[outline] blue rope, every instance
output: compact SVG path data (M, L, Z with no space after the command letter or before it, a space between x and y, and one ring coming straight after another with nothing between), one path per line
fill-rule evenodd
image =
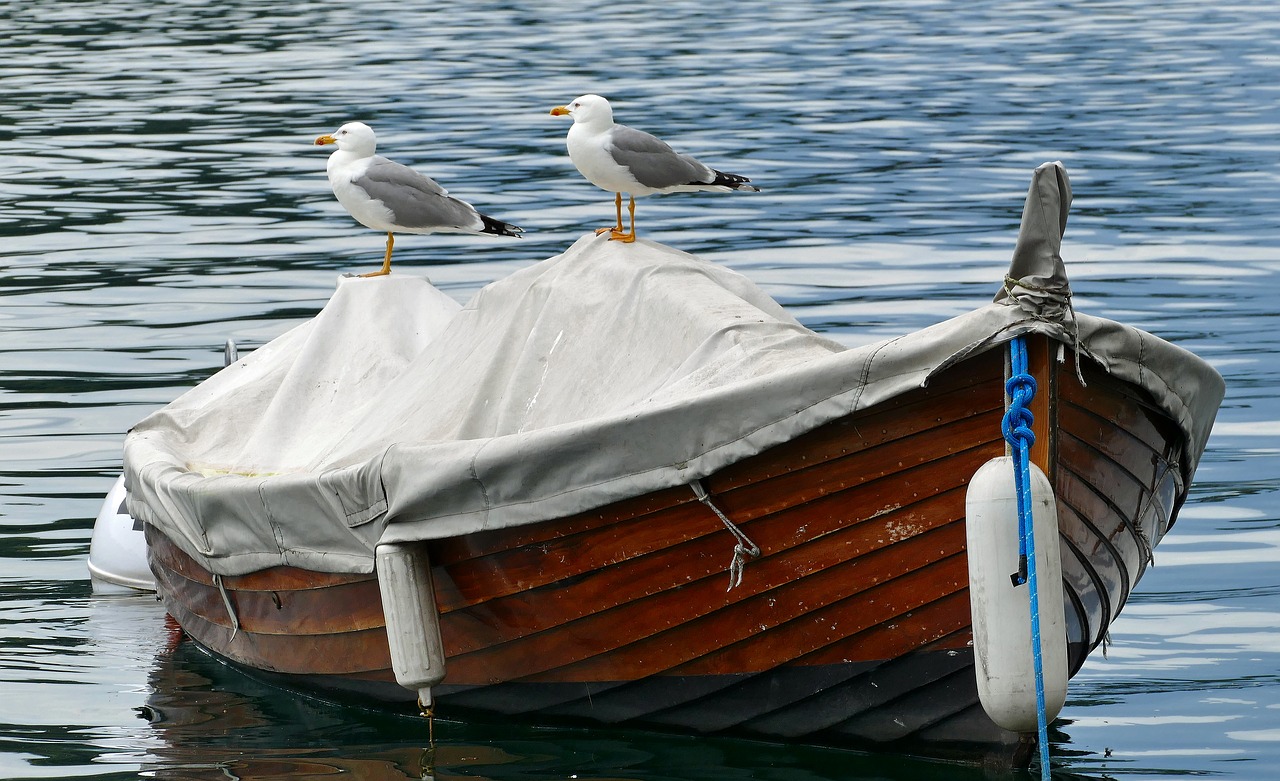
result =
M1032 641L1037 705L1037 720L1042 780L1050 781L1050 771L1038 594L1038 583L1035 562L1034 530L1029 455L1036 436L1032 430L1033 416L1028 407L1036 392L1036 381L1028 372L1025 340L1020 335L1010 341L1011 375L1005 386L1011 402L1002 421L1002 433L1012 449L1014 457L1015 494L1017 498L1019 522L1019 571L1010 576L1015 586L1026 584L1029 588Z

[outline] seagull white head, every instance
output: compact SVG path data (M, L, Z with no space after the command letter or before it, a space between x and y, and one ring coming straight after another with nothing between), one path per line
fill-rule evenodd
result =
M611 106L605 98L594 94L587 94L577 98L567 105L555 107L550 111L551 115L560 116L568 115L578 124L590 125L595 124L611 125L613 121Z
M358 156L366 156L373 155L376 148L376 135L372 128L362 122L347 122L332 134L319 136L315 141L315 145L337 144L339 150L352 153Z

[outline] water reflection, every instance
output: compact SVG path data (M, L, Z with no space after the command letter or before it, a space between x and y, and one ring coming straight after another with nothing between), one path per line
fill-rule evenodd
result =
M978 769L826 749L626 731L535 727L521 724L439 722L436 726L437 745L432 749L427 739L427 726L419 717L390 715L312 699L265 684L212 659L186 640L158 654L147 680L151 693L139 711L155 739L144 754L111 757L111 761L137 761L150 778L210 778L297 779L339 774L356 779L450 778L517 779L533 777L593 779L632 778L695 779L881 780L935 777L939 773L958 780L989 778Z

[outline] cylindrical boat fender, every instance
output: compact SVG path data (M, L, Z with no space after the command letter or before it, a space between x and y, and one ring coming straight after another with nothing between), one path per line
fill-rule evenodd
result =
M434 594L425 544L379 544L376 549L376 567L394 675L401 686L418 693L420 706L428 710L432 705L431 688L445 678L445 660L440 631L439 615Z
M122 474L117 479L103 501L93 527L87 564L95 593L142 591L154 592L156 588L154 576L149 567L146 540L142 528L128 513L124 505L126 495L125 480Z
M1038 720L1029 584L1015 585L1015 576L1019 571L1019 516L1012 457L992 458L977 471L969 484L966 499L966 531L975 667L979 696L985 711L996 724L1014 732L1035 732ZM1049 480L1035 464L1030 465L1043 684L1047 723L1053 721L1065 702L1068 678L1064 603L1056 504Z

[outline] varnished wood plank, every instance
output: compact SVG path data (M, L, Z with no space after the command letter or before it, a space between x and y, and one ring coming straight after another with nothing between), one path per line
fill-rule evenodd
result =
M1101 541L1096 531L1089 528L1086 522L1069 506L1059 501L1057 509L1060 527L1063 531L1061 542L1061 558L1065 581L1073 588L1076 599L1086 611L1082 618L1087 627L1087 634L1081 639L1091 647L1102 640L1103 635L1113 619L1120 603L1118 595L1123 594L1126 586L1121 574L1118 554L1108 545Z
M997 452L993 447L1000 439L999 417L992 414L963 417L948 425L945 438L932 431L922 431L812 467L796 470L786 475L785 482L754 483L736 491L716 492L723 509L733 517L746 519L774 512L786 506L809 501L835 491L840 491L875 481L893 482L897 475L906 475L909 470L986 448L985 452ZM904 477L901 488L906 501L925 492L943 491L967 482L973 471L948 476L929 471L927 480Z
M1029 373L1036 379L1038 389L1028 408L1033 415L1032 429L1035 439L1029 454L1030 461L1040 467L1046 475L1052 475L1054 467L1052 456L1056 430L1056 397L1058 381L1057 366L1054 355L1058 343L1042 335L1034 335L1026 339L1028 366Z
M236 590L254 590L269 591L311 589L324 589L331 586L368 580L373 575L346 573L323 573L292 567L279 566L239 576L227 576L223 578L224 587ZM213 585L212 575L175 544L149 526L145 528L149 547L155 550L153 554L168 568L193 581Z
M1146 392L1119 380L1086 360L1084 374L1086 384L1082 385L1072 377L1069 382L1063 381L1061 395L1063 400L1112 421L1116 426L1147 442L1168 441L1181 441L1182 435L1176 424L1154 404Z
M667 674L692 675L721 674L733 670L750 670L762 659L776 660L776 664L815 665L857 663L886 659L926 643L952 635L970 625L964 555L953 554L935 561L921 562L918 568L828 605L818 606L765 632L753 632L749 636L673 668ZM966 638L958 636L958 645L963 646Z
M1140 532L1135 520L1139 512L1150 505L1151 493L1148 486L1143 484L1130 473L1092 448L1073 438L1065 438L1060 451L1064 467L1090 488L1095 495L1111 508L1110 513L1103 513L1101 504L1088 506L1098 508L1099 517L1105 517L1109 514L1134 538L1128 543L1122 543L1114 534L1108 537L1115 545L1143 549L1156 542L1151 540L1145 541L1138 539ZM1095 526L1106 533L1106 529L1095 522Z
M921 575L949 578L950 591L930 601L925 601L905 614L887 619L798 660L801 665L834 664L860 657L868 659L891 659L919 648L929 647L935 650L967 648L971 641L971 621L966 562L964 556L955 556L944 561L946 568L936 567Z
M827 495L879 480L880 485L857 505L872 513L962 484L996 448L991 436L998 436L998 423L973 417L956 423L956 443L946 448L926 433L908 437L890 454L877 449L852 454L782 476L715 495L712 500L737 524L746 524L760 516L818 500ZM436 593L443 612L590 573L700 537L724 535L724 527L709 509L698 503L685 505L631 523L606 526L589 535L579 534L444 566ZM927 468L946 459L960 459L942 468ZM960 446L987 447L982 451L956 451Z
M777 571L771 579L756 561L747 565L753 578L734 591L742 597L754 590L772 588L813 569L835 565L905 537L963 517L963 492L956 488L939 499L934 493L946 480L975 471L988 455L977 452L956 456L941 462L905 472L905 480L930 487L903 507L904 492L899 481L879 481L786 510L764 520L744 524L741 528L760 546L766 559L783 555L796 546L802 546L789 560L795 563ZM684 599L689 599L689 587L711 577L713 594L719 591L735 540L707 510L713 533L686 540L660 555L629 561L542 589L493 602L492 615L475 606L463 613L473 616L477 634L446 633L446 646L459 654L484 644L512 641L522 633L540 631L672 589L683 589ZM458 613L451 611L444 615L444 628L450 628ZM876 523L861 525L872 518ZM450 636L459 644L450 645Z
M653 492L637 497L616 502L601 508L561 519L556 519L554 523L533 524L507 529L485 531L432 542L436 553L432 561L444 565L460 563L468 559L492 555L517 547L534 546L546 541L570 535L588 533L606 526L637 519L697 502L689 487L679 486Z
M948 443L955 434L951 431L957 422L974 417L996 415L996 432L999 437L1000 380L997 374L989 384L967 385L948 393L934 388L912 391L901 397L836 420L799 437L730 466L708 479L708 487L717 492L763 480L776 475L810 467L872 449L880 449L925 433L938 443Z
M314 589L275 592L226 590L226 602L216 587L193 581L172 570L166 570L168 588L194 614L209 622L230 628L233 624L232 612L242 630L258 634L304 635L339 633L358 630L381 628L384 624L379 588L376 579L338 585L326 590Z
M318 675L344 675L385 671L390 674L390 659L385 630L380 628L336 634L312 635L259 635L245 631L235 632L229 627L213 623L188 610L180 600L166 598L165 607L191 636L204 645L235 662L271 672ZM166 577L169 573L162 571L156 575L167 588Z
M1060 511L1065 506L1091 531L1095 551L1104 548L1110 553L1110 557L1103 557L1087 551L1091 564L1103 572L1103 567L1114 566L1114 572L1105 572L1106 582L1122 586L1117 590L1109 586L1114 615L1118 613L1134 583L1133 576L1141 571L1136 541L1122 518L1085 482L1062 474L1056 487Z
M783 617L819 607L841 597L901 575L916 563L930 561L962 547L963 528L953 524L897 543L845 562L838 569L828 568L757 594L725 592L722 584L706 580L649 598L640 610L615 610L594 614L554 632L542 632L479 652L450 658L451 682L469 681L482 674L503 679L559 668L554 679L575 680L624 680L663 669L766 627L774 625ZM755 583L768 583L793 565L785 556L749 564ZM756 669L765 669L776 660L758 660ZM847 623L857 625L858 617L850 616ZM705 617L705 624L694 620Z
M1151 441L1141 439L1122 429L1117 428L1108 421L1073 405L1065 405L1062 412L1064 429L1078 443L1089 448L1091 457L1105 460L1125 471L1134 481L1150 489L1170 467L1163 453L1167 445L1167 440Z

